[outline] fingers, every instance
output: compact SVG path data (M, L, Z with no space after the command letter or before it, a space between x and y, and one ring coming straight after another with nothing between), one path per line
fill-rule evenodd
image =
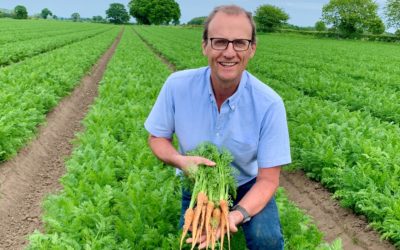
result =
M195 162L192 162L197 165L201 165L202 163L202 165L211 166L215 166L216 164L216 163L206 158L198 156L195 156L191 159Z
M230 224L230 230L232 233L236 233L238 230L237 226L233 224Z
M229 212L228 217L230 230L232 233L236 233L238 231L238 227L237 226L242 220L243 219L239 216L243 216L240 214L238 215L239 212L235 211L231 212Z
M199 243L200 245L204 243L205 245L206 237L207 236L203 235L198 238L200 239L197 239L196 243ZM193 238L188 238L186 241L186 243L191 243L193 242Z
M198 249L204 249L206 246L206 236L204 235L203 234L197 242L198 244L199 242Z
M179 164L176 165L187 175L189 175L190 171L191 167L192 168L196 169L199 165L211 166L215 166L217 164L216 163L206 158L198 156L184 156L180 155L179 158Z
M215 166L216 164L216 163L206 158L198 156L185 156L184 159L185 163L182 165L189 166L198 165Z
M202 234L199 238L198 240L197 238L196 244L198 244L198 249L202 249L206 248L207 244L206 234ZM231 226L230 227L230 231L234 233L236 233L238 230L239 229L235 226L237 225L233 225ZM218 240L219 239L221 235L221 231L220 227L219 227L216 232L216 240ZM188 238L186 241L186 243L190 244L192 243L194 239L192 238Z

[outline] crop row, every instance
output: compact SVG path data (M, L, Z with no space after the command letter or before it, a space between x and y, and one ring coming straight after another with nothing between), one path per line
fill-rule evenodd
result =
M131 30L127 28L101 82L99 95L84 122L86 129L76 141L76 147L67 163L67 174L62 178L63 190L60 194L51 196L46 201L44 206L46 211L44 217L46 234L36 233L30 237L30 249L105 249L178 249L179 241L178 223L180 210L180 181L171 167L167 167L155 158L147 146L147 134L143 124L163 83L170 72L167 68L134 34ZM321 243L322 235L305 215L284 197L283 191L279 190L277 201L282 217L282 222L286 243L286 249L334 249L327 244ZM244 249L243 239L234 236L233 249ZM336 249L340 249L340 243L336 242Z
M37 39L70 33L78 31L97 29L105 26L103 24L83 23L64 22L60 22L48 21L39 22L40 26L35 25L34 21L29 22L31 26L29 29L18 29L21 25L23 28L24 21L20 20L14 20L0 19L0 25L4 23L8 25L4 28L0 27L1 35L0 40L0 45L12 42L19 42L27 40ZM9 30L5 30L6 27L13 27L13 28Z
M284 80L270 77L268 65L273 63L266 52L268 44L263 45L259 44L257 51L257 55L249 66L249 71L278 91L285 101L288 115L292 149L294 158L294 165L302 167L310 177L319 180L335 193L335 197L340 198L343 205L353 208L357 213L365 214L374 227L381 232L384 238L391 239L395 244L400 245L400 218L399 214L400 200L400 164L400 131L399 126L385 122L372 116L368 112L358 111L352 112L346 107L339 103L308 96L299 91ZM200 44L201 33L182 29L170 29L163 33L152 33L152 28L136 27L136 31L155 48L167 58L180 63L181 67L188 68L202 66L206 64L200 53L192 49ZM282 68L280 72L283 78L290 67ZM183 36L185 37L185 43L175 42ZM296 37L292 37L292 43L297 44ZM322 47L326 40L319 40ZM183 55L188 48L193 50Z
M52 51L26 60L21 63L12 65L8 67L0 68L0 162L9 158L13 155L33 136L38 125L44 121L46 113L57 104L60 99L71 91L84 75L97 60L104 51L108 48L115 38L118 31L117 27L96 36Z
M172 169L163 166L152 154L146 146L147 134L143 126L144 121L158 92L158 88L169 73L167 68L163 65L134 37L132 32L126 30L112 59L109 63L99 90L99 95L84 121L85 133L80 135L71 158L67 163L68 173L62 178L63 190L59 195L50 197L45 203L46 214L44 215L46 235L36 234L31 237L31 249L41 249L69 248L76 249L178 249L176 237L180 208L177 180Z
M18 62L26 58L58 48L69 44L93 37L109 30L110 30L110 27L105 26L103 27L99 27L95 29L89 30L78 30L65 34L59 35L52 37L43 37L38 39L21 41L21 42L8 43L0 46L0 67L13 63Z
M400 109L400 82L400 51L397 44L376 43L355 41L338 41L326 39L322 40L309 37L285 35L278 35L259 35L258 40L258 49L255 58L263 57L262 67L259 67L260 72L272 79L280 80L310 96L314 96L336 102L346 106L351 110L362 110L368 112L382 120L400 124L400 113L396 111ZM158 50L172 43L180 44L185 40L185 45L182 49L185 55L181 55L180 51L170 51L166 57L180 69L186 68L180 60L191 60L191 65L196 66L204 65L206 61L204 58L190 58L190 50L200 52L201 32L196 29L183 29L156 27L149 28L138 28L144 37L149 33L159 32L159 37L152 37L154 46ZM172 37L168 32L174 33ZM168 37L167 41L162 39ZM256 67L255 62L251 62Z
M1 32L5 34L14 33L19 37L23 37L23 33L32 33L30 32L36 33L42 31L44 32L57 29L58 28L60 29L72 27L88 27L96 25L101 26L101 24L86 23L80 22L82 23L63 21L63 22L52 20L45 20L41 19L35 20L30 19L28 20L18 20L14 19L2 18L0 21L0 28Z
M337 102L346 106L351 110L361 110L366 111L383 120L400 124L400 114L396 111L400 109L400 88L399 84L400 78L400 54L397 44L366 43L382 49L378 51L364 51L364 57L371 59L368 63L361 61L352 54L346 54L353 48L359 52L354 42L345 43L336 41L323 40L327 45L321 44L317 46L316 39L309 39L313 49L301 44L302 40L291 44L286 40L294 39L298 37L260 36L259 43L264 48L258 51L257 57L266 59L262 69L269 78L285 82L309 95ZM345 48L344 52L336 50L341 47ZM357 41L362 46L366 46L363 42Z

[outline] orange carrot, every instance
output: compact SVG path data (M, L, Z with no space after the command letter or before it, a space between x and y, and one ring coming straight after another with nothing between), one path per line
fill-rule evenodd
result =
M180 249L182 249L182 247L183 241L191 225L193 220L194 214L193 208L191 208L189 207L186 211L184 217L184 223L183 230L180 243Z
M230 233L229 220L228 216L229 212L229 208L228 203L226 200L220 200L220 205L222 212L222 216L224 219L226 226L226 230L228 241L229 250L230 250ZM221 250L222 248L224 235L222 233L221 235ZM223 226L221 224L221 232L222 232L222 228Z
M212 213L214 209L214 203L211 201L209 201L207 205L206 214L206 218L205 222L206 226L206 248L208 249L211 238L211 226L210 222Z
M193 221L192 228L192 240L193 238L192 244L192 248L195 246L195 242L196 244L195 238L197 234L198 226L202 209L203 204L204 202L207 198L204 192L199 192L197 196L197 207L196 207Z
M216 233L220 222L221 212L220 207L219 209L218 207L214 209L212 215L212 223L211 221L212 229L212 233L211 238L212 236L211 249L213 250L215 249L216 237Z
M223 246L224 240L225 231L226 221L224 216L222 214L220 221L220 233L221 231L220 240L220 250L223 250Z
M207 204L208 203L204 202L202 208L201 214L200 225L199 229L195 238L196 243L197 241L201 236L203 232L203 228L205 223L206 214L206 210ZM205 202L207 200L206 198ZM192 248L193 250L193 247Z

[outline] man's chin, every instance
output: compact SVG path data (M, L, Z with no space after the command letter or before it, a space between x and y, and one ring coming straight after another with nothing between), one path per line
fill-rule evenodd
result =
M238 76L237 74L228 74L230 75L225 74L224 75L220 75L218 78L223 82L229 83L232 82L237 82Z

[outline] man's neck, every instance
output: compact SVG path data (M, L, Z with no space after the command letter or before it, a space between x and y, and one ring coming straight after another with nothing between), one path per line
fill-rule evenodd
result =
M214 95L216 99L218 110L219 111L221 106L223 102L235 93L240 83L240 81L236 82L224 82L216 81L211 78L211 82L214 94Z

